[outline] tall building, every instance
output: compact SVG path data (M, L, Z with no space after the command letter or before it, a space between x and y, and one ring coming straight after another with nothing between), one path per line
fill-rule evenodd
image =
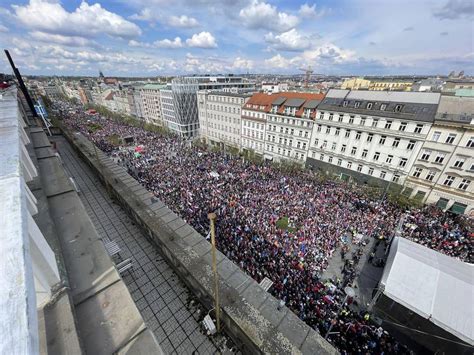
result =
M242 109L241 121L242 123L241 140L242 148L243 150L252 151L263 157L265 144L265 137L266 115L271 109L271 104L274 98L272 94L256 93L245 104Z
M199 136L209 144L216 146L229 145L240 149L241 145L241 107L250 99L251 94L241 93L234 93L217 91L201 90L197 92L199 120Z
M152 123L158 125L163 125L163 120L160 90L165 89L167 85L153 84L147 84L139 89L140 100L141 104L139 110L141 109L143 118L149 123Z
M438 93L357 91L331 89L318 107L317 119L313 129L307 165L311 167L341 173L343 177L351 176L362 182L390 182L403 184L415 161L434 120L440 96Z
M474 216L474 188L473 184L474 176L474 98L447 96L442 95L435 120L411 170L405 186L410 189L411 195L428 204L435 204L442 209L451 211L455 213L465 213Z
M228 91L236 93L254 90L255 84L240 77L230 76L206 76L184 77L175 78L167 88L161 90L161 100L164 124L172 131L183 137L190 138L198 136L199 132L199 121L197 101L197 91L202 90L209 90Z
M266 133L264 151L264 157L268 159L277 160L294 160L301 163L305 163L311 138L313 126L316 116L316 110L324 95L319 94L292 92L271 95L273 99L271 102L269 111L266 115Z

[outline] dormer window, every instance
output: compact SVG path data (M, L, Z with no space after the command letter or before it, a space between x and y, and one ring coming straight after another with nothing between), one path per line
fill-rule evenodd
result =
M368 103L367 104L367 109L372 109L373 105L374 104L370 102Z
M387 106L387 104L381 104L380 109L381 111L385 111Z
M309 118L311 114L311 109L307 108L304 110L304 116L307 118Z
M271 110L273 114L274 113L277 113L278 109L278 105L273 105Z
M401 112L403 107L403 105L396 105L395 108L395 112Z
M362 102L355 102L355 108L359 108L361 103Z
M347 107L348 106L348 102L349 101L345 100L343 102L343 107Z

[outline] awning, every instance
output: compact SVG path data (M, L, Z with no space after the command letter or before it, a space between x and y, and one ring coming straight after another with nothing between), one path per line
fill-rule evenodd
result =
M449 200L444 198L440 198L437 203L436 206L437 207L443 210L445 209L449 201Z
M390 251L382 277L381 282L383 289L383 294L398 303L471 345L474 345L474 309L473 305L474 293L474 265L453 258L401 237L395 237L391 246Z

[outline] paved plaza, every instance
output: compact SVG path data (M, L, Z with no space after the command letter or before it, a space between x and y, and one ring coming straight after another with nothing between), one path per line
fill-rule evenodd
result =
M80 191L79 195L87 211L101 238L116 241L121 249L120 255L122 259L132 258L134 265L133 270L124 274L123 278L135 302L147 325L154 333L163 350L167 354L214 354L219 353L219 344L226 340L222 338L212 339L202 334L198 320L202 318L202 310L195 306L189 305L192 299L191 294L151 243L147 240L142 232L121 208L110 199L105 189L90 169L77 155L66 140L61 137L56 137L57 147L67 172L72 176Z

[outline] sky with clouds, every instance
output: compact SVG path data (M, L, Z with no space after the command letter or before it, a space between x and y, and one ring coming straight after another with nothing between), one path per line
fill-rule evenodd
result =
M474 0L326 0L317 1L299 0L98 0L78 1L40 0L1 0L0 5L0 44L9 50L23 74L96 75L100 69L108 76L147 76L204 73L299 73L299 68L311 66L316 73L348 75L433 74L447 74L452 70L464 70L468 74L474 74ZM3 55L0 60L0 72L12 72Z

